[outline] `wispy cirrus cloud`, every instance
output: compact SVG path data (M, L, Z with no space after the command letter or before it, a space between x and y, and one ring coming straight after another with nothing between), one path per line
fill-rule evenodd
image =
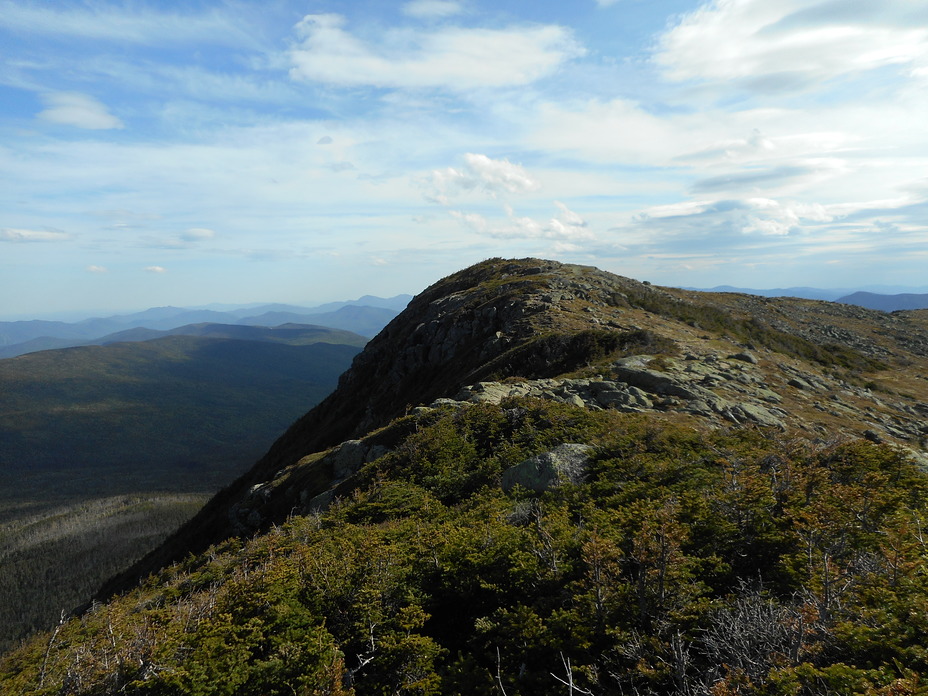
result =
M180 235L181 239L187 242L198 242L214 238L217 234L214 230L207 228L189 228Z
M502 220L492 220L481 214L456 210L450 211L450 215L480 235L498 239L537 239L558 240L564 242L573 242L593 239L594 236L582 216L573 211L560 201L554 201L558 212L548 220L538 220L529 216L518 215L511 206L504 206L505 216Z
M762 92L773 92L808 87L839 76L869 71L888 66L924 66L928 57L928 30L922 21L917 23L917 3L894 0L881 3L789 0L772 3L762 0L714 0L691 13L661 37L655 60L671 80L735 81L742 87Z
M11 228L0 228L0 241L19 243L42 242L51 242L64 241L70 239L70 234L59 230L47 229L40 230Z
M463 6L458 2L451 0L413 0L403 5L402 10L404 14L421 19L439 19L456 15L463 12Z
M159 10L137 4L90 2L23 3L6 0L0 2L0 27L22 34L50 36L60 36L148 45L170 44L194 41L222 45L255 43L247 21L240 21L234 13L226 12L219 8L203 12L175 12Z
M502 28L472 28L445 26L432 30L398 29L386 32L379 43L367 42L346 31L347 18L337 14L317 14L307 16L295 27L301 42L289 53L293 65L289 74L295 79L344 86L371 86L385 88L439 88L453 91L529 84L551 73L567 60L583 55L584 50L569 30L557 25L533 25Z
M634 226L651 230L656 238L663 234L682 238L698 236L700 245L714 237L720 247L730 246L732 237L771 236L784 236L800 233L805 224L833 222L835 216L822 205L755 197L754 198L693 201L652 207L639 212L634 219Z
M38 118L45 121L90 130L100 130L121 129L125 127L120 119L109 112L106 106L89 95L73 92L56 92L41 95L46 108L38 114Z

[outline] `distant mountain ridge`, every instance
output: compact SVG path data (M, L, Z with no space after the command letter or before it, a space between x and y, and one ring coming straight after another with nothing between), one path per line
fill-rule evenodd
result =
M928 308L928 294L921 294L907 293L891 295L885 295L867 292L858 292L839 298L835 301L882 311L914 310Z
M181 327L206 323L275 326L286 323L311 324L349 331L370 338L409 303L411 295L400 295L390 298L382 298L366 295L358 300L330 303L316 307L305 307L281 304L250 305L227 311L219 311L207 308L195 309L168 307L151 308L138 313L100 318L91 318L75 322L35 320L0 322L0 358L12 357L36 351L102 343L106 337L131 329L142 328L160 331L170 331Z
M168 330L158 330L141 327L130 329L103 337L94 341L91 345L107 345L120 342L146 341L173 335L195 336L278 343L293 345L309 345L315 343L327 343L363 347L367 340L364 336L348 331L330 327L307 324L287 323L268 327L250 324L230 324L202 323L183 326Z
M145 477L162 480L159 486L198 480L208 490L256 457L282 428L328 393L366 341L362 337L317 327L266 328L211 325L192 326L204 335L163 335L149 340L43 351L0 361L0 508L7 497L28 498L27 481L56 472L70 472L72 494L88 482L88 490L117 488L114 493L146 490ZM101 474L105 470L121 472L115 480ZM350 343L320 340L335 336L347 338Z
M258 315L245 317L240 320L241 324L273 327L291 323L312 324L351 331L370 338L375 335L397 314L396 310L369 306L347 305L334 310L322 313L309 314L284 311L271 311Z
M859 295L865 297L873 295L880 297L888 297L917 296L920 291L928 292L928 286L916 288L904 288L896 286L869 286L865 288L820 288L805 286L766 289L746 288L727 285L720 285L709 288L685 287L681 289L705 292L718 292L748 294L764 297L793 297L807 299L841 302L871 308L878 309L847 298L855 298ZM897 309L914 309L922 307L901 307Z

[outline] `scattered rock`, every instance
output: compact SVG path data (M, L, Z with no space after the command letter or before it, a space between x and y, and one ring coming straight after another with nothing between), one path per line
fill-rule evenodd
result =
M767 409L760 405L748 403L743 403L735 406L734 411L744 419L752 421L764 427L773 427L785 429L785 424Z
M565 483L580 483L585 477L592 447L584 444L564 443L549 451L531 458L504 471L502 477L502 488L507 491L512 490L517 485L535 491L540 492Z
M347 440L336 447L323 459L331 464L334 480L342 480L356 473L365 461L368 449L360 440Z

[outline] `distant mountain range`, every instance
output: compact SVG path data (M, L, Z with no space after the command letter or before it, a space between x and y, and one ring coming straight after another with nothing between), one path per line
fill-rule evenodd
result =
M909 293L890 295L885 295L866 292L857 292L837 299L838 302L856 305L871 309L886 311L928 309L928 294L919 294Z
M399 295L392 298L381 298L367 295L357 300L330 303L314 307L304 307L281 304L251 305L225 309L162 307L148 309L137 313L100 318L90 318L75 322L35 320L0 322L0 359L38 351L84 345L102 345L116 341L146 340L144 333L137 334L125 333L133 329L145 329L153 331L170 331L187 335L201 335L193 331L178 331L183 327L197 326L207 323L213 324L273 327L288 324L314 325L348 331L369 338L377 334L412 298L408 295Z
M706 289L692 288L683 288L708 292L719 292L738 293L769 297L790 297L839 302L884 311L909 310L928 308L928 287L914 289L927 291L923 293L906 292L902 293L892 293L893 288L887 288L885 293L846 289L824 289L802 286L785 288L763 289L742 288L726 285Z

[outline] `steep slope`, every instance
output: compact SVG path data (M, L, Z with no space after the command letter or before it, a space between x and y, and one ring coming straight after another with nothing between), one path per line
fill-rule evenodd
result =
M890 315L828 302L658 288L592 268L532 259L513 261L493 259L456 273L426 289L359 354L333 394L296 422L246 475L218 495L163 548L105 588L101 596L130 586L140 577L230 535L249 533L283 521L291 512L332 485L332 470L315 468L299 486L270 486L279 474L308 455L364 435L415 408L441 398L499 401L509 395L539 396L591 407L676 415L714 427L747 424L823 438L856 435L902 443L918 454L925 445L928 404L928 317L923 313ZM370 447L355 458L372 457ZM500 379L508 384L480 385Z

